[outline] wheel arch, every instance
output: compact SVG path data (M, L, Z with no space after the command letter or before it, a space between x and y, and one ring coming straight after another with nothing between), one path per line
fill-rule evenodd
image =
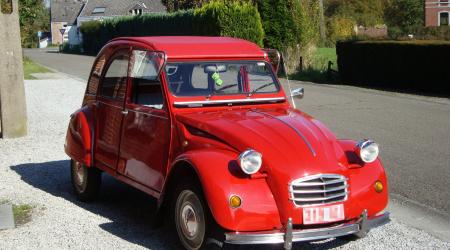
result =
M65 151L68 156L72 159L79 162L84 164L90 168L93 164L93 148L94 128L93 119L94 119L92 110L88 106L84 106L72 114L67 131L66 138L65 147Z
M197 150L185 153L177 158L172 165L168 172L168 177L158 204L159 210L164 212L168 211L167 206L176 185L181 178L191 178L199 184L202 190L202 193L212 215L218 225L227 230L237 231L252 230L267 230L281 227L278 210L269 187L265 179L252 179L245 175L233 173L230 167L235 160L235 153L227 150L219 150L210 149L206 150ZM229 205L229 199L231 194L241 195L243 202L243 206L238 208L231 208Z

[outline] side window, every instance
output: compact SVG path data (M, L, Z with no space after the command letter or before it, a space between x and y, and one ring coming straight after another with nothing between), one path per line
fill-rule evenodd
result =
M87 90L87 94L94 95L98 94L97 93L98 88L100 80L101 74L103 70L105 63L105 56L103 55L101 55L97 61L94 67L93 71L89 80Z
M117 99L123 99L125 96L127 78L128 66L129 59L127 51L122 51L124 52L119 52L119 55L115 56L109 66L103 79L102 84L101 91L101 95L105 97Z
M159 76L159 73L163 64L164 58L164 54L157 52L135 50L132 52L130 77L132 82L131 101L133 103L143 105L157 109L162 109L163 107L164 101L161 84Z

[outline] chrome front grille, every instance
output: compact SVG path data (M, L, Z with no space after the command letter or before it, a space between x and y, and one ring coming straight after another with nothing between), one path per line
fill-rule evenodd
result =
M332 174L320 174L318 175L308 176L292 181L289 186L290 197L294 204L298 206L312 205L333 203L347 200L348 192L348 188L347 179L345 176Z

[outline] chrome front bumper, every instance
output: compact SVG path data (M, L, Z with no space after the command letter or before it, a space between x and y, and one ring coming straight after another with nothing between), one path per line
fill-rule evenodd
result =
M367 211L365 210L358 221L353 223L345 223L337 226L324 228L297 230L293 230L292 225L292 220L289 218L285 231L246 232L233 232L225 234L226 238L225 243L232 244L271 244L284 243L285 249L292 249L292 242L311 241L348 235L353 234L365 234L372 228L386 224L390 221L388 212L382 214L370 219L367 218Z

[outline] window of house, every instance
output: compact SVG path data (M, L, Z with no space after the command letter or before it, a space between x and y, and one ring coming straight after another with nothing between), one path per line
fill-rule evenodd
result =
M440 26L449 26L449 12L441 12L439 17L440 22Z
M143 11L142 9L133 9L129 11L131 12L130 13L133 15L142 15Z
M92 14L98 14L105 13L106 8L104 7L96 7L92 12Z
M102 82L101 93L103 97L111 98L120 100L124 98L126 89L127 77L129 56L127 51L123 51L113 59L109 66L105 75Z
M131 99L132 103L143 105L157 109L163 109L164 101L159 73L161 69L164 56L157 52L135 50L132 54L130 77L132 82Z

